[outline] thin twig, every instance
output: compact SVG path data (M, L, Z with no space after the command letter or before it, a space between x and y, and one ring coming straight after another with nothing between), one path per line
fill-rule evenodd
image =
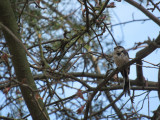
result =
M114 37L106 24L103 22L103 23L107 29L113 40L116 46L118 46L118 45Z
M26 0L26 1L20 13L18 22L20 25L20 19L25 7L26 7L26 6L28 2L28 0Z
M124 0L127 2L133 6L134 6L144 13L144 14L154 21L156 23L158 23L156 24L160 26L160 20L146 9L144 7L133 0Z
M0 22L0 26L6 30L18 43L20 43L26 52L26 53L33 61L40 69L40 66L38 62L33 58L24 45L18 37L14 35L14 34L10 29Z

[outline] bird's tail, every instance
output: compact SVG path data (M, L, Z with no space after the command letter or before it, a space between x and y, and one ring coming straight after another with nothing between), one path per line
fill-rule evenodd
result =
M125 95L125 97L127 93L130 97L130 82L128 78L126 78L124 82L124 85L123 90Z

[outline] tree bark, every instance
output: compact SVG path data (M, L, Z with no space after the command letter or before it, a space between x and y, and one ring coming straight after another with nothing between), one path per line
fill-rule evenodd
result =
M154 111L154 115L153 115L151 120L159 120L160 118L160 104L158 108L157 109L157 110ZM160 68L159 66L158 79L158 91L159 101L160 99Z
M159 66L158 78L158 91L159 101L160 99L160 68Z
M160 104L156 111L154 111L154 115L152 116L151 120L160 120Z
M29 63L28 63L25 51L20 42L17 42L13 36L9 33L3 29L4 36L9 49L10 54L13 56L12 59L12 61L18 82L20 86L19 86L21 90L22 95L25 101L33 120L44 120L49 119L48 113L44 107L44 103L43 103L39 96L38 90L35 83L29 67ZM17 26L15 17L9 0L0 0L0 22L13 32L14 35L20 39L20 36L18 32L18 26Z

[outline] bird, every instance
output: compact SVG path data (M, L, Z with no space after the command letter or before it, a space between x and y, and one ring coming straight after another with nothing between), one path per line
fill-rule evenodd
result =
M120 46L116 46L114 49L113 56L114 61L117 67L120 67L129 62L129 55L127 51L126 51L124 47ZM125 97L128 92L129 97L130 95L130 85L129 76L130 70L130 66L127 66L129 67L123 69L123 70L120 71L124 79L123 92L124 90Z

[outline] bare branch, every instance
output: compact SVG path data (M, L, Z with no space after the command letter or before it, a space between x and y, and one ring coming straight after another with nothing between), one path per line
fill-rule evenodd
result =
M160 99L160 68L159 66L158 78L158 91L159 101Z

